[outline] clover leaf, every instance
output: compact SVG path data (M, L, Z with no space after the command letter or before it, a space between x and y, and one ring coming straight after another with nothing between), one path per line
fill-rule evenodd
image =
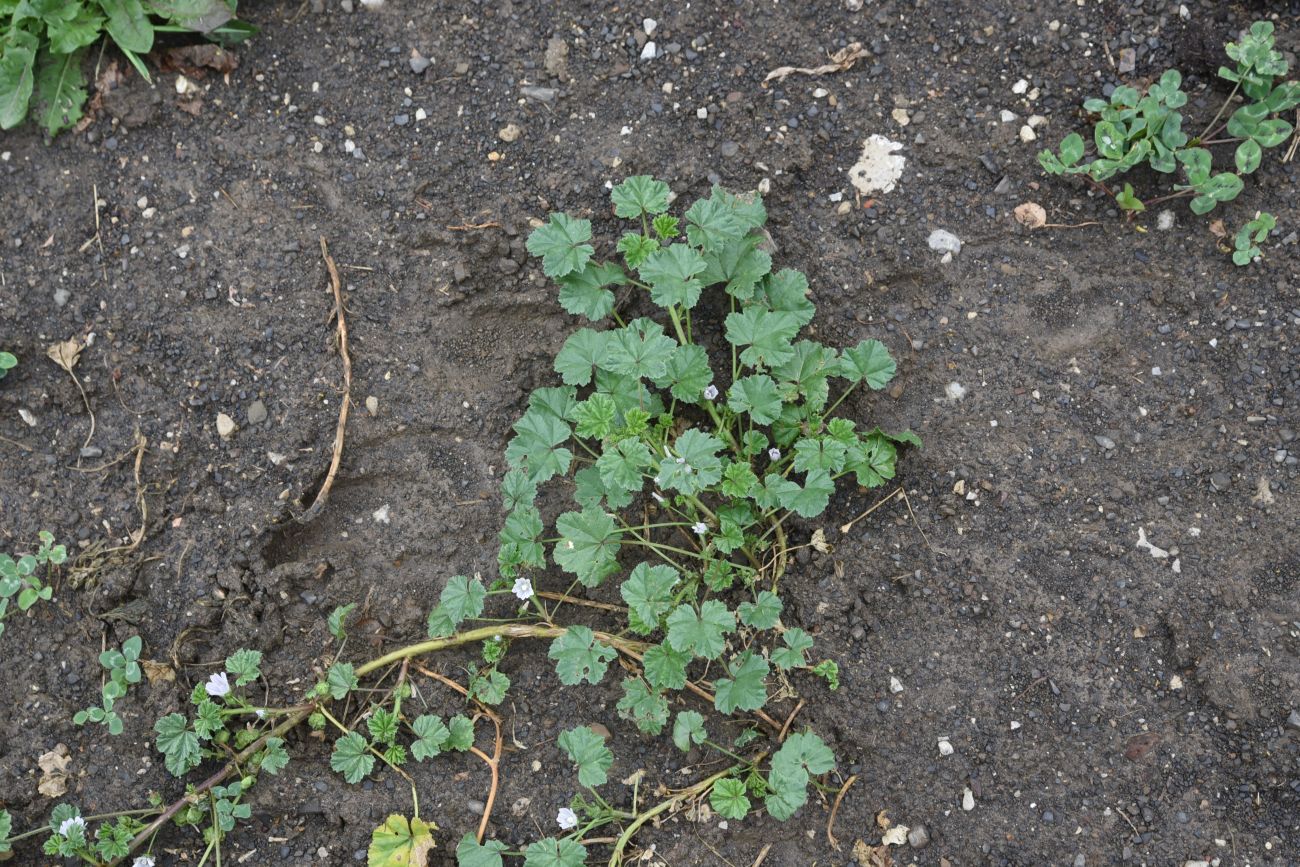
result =
M603 785L608 779L607 773L613 763L613 754L606 746L604 740L589 727L579 726L561 733L556 742L577 767L579 780L582 785L593 788Z
M542 257L543 272L549 277L559 278L583 268L594 254L594 249L589 242L592 236L590 220L574 219L563 213L552 213L547 223L535 229L529 236L526 246L531 254Z
M585 680L593 685L603 678L609 662L617 658L617 652L611 647L597 640L590 628L574 624L553 641L548 652L548 657L556 662L556 670L561 682L566 685L575 685Z

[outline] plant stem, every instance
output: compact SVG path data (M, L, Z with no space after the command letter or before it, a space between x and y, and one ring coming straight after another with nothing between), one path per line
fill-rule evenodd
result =
M126 816L149 815L160 813L161 808L140 808L140 809L121 811L84 816L82 817L87 823ZM51 829L48 825L32 829L7 838L5 842L12 843L41 834L48 833Z
M1240 88L1240 80L1234 84L1234 87L1225 101L1221 106L1216 114L1197 140L1203 143L1204 140L1219 120L1236 95Z
M840 404L852 393L860 382L854 382L838 398L822 415L823 418L829 417Z

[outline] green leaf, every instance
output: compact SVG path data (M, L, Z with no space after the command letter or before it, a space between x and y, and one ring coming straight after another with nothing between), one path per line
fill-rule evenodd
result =
M570 450L561 446L571 438L572 431L568 424L552 415L536 412L531 408L512 426L516 434L507 446L506 459L514 469L527 469L531 481L540 483L567 472L573 456Z
M47 29L46 34L49 40L49 51L55 55L70 55L79 49L92 43L97 40L104 28L105 19L91 6L83 6L77 3L69 3L65 8L67 14L46 18Z
M644 481L642 471L653 465L653 456L647 446L636 437L627 437L609 445L596 461L595 466L600 474L602 482L607 490L641 491Z
M383 824L374 829L367 853L367 867L426 867L429 852L436 846L431 833L436 827L417 818L408 819L399 814L394 814L387 817Z
M279 737L270 737L266 741L260 762L260 769L273 775L277 774L286 767L289 761L289 755L284 746L284 740Z
M886 480L894 477L897 450L887 437L876 432L863 436L848 448L845 468L855 473L859 484L869 489L882 485Z
M447 747L451 734L449 729L438 716L429 714L417 716L410 726L417 737L411 744L411 754L417 761L421 761L438 756Z
M557 741L560 747L577 766L579 781L582 785L592 788L602 785L608 780L607 773L613 762L613 754L606 746L604 740L589 727L579 726L561 733Z
M725 778L716 781L711 789L710 798L710 804L714 811L725 818L734 821L742 819L747 815L751 805L746 793L747 787L743 781L735 778Z
M667 619L667 642L675 650L708 659L718 658L725 646L725 636L735 628L735 616L721 601L709 600L702 603L698 610L687 604L680 605L671 612Z
M815 306L808 298L809 288L806 276L801 272L790 269L784 269L766 277L762 284L763 297L772 311L789 315L801 327L808 324L815 314Z
M667 700L661 692L650 689L640 677L630 677L623 680L624 697L617 703L617 711L621 717L633 722L641 732L657 736L666 726L669 714Z
M492 840L485 841L482 845L478 844L473 833L469 832L465 834L456 847L455 853L457 860L457 867L503 867L503 861L501 853L508 850L508 846L500 841Z
M574 499L581 507L602 510L607 506L609 510L616 510L624 507L632 501L632 493L622 488L608 489L602 479L599 471L594 465L583 468L576 473L574 478L575 484Z
M881 390L896 374L896 365L883 343L877 340L862 340L856 347L844 349L839 362L839 376L854 382L866 382L868 386L874 390Z
M15 28L9 30L6 35L7 43L0 55L0 129L10 129L20 123L26 116L35 81L34 71L38 42L37 38L24 30Z
M604 440L615 430L618 409L614 399L607 394L598 392L592 394L588 399L579 403L574 409L575 431L579 437Z
M843 469L847 456L847 448L845 444L832 438L819 438L805 437L795 442L795 456L792 464L796 471L803 472L816 469L837 473Z
M612 189L610 196L617 216L634 219L640 218L642 214L651 215L660 214L667 210L670 191L668 184L647 175L638 175L629 177Z
M593 377L593 370L601 366L606 354L608 338L607 333L594 331L588 328L581 328L568 337L554 361L554 369L560 374L566 385L584 386L590 383Z
M391 744L395 741L398 730L398 720L395 712L383 707L375 707L367 720L367 728L374 743L379 744Z
M597 587L608 575L617 570L616 557L621 536L612 517L599 509L588 508L580 512L566 512L557 519L556 528L560 536L553 549L554 561L564 570L576 576L586 587Z
M721 477L721 461L717 454L723 447L721 440L692 427L678 436L673 447L675 454L665 457L660 463L658 473L658 483L664 490L677 490L688 495L693 495L715 484Z
M475 677L470 681L468 689L470 696L486 704L494 706L499 705L505 698L510 685L510 678L505 674L496 669L492 669Z
M480 578L471 579L461 574L450 578L441 593L438 604L431 612L428 619L428 635L433 638L446 637L454 633L461 623L467 619L477 618L482 613L487 591ZM516 510L512 515L519 514L521 510Z
M801 340L793 344L794 354L785 362L773 369L773 373L780 384L783 400L804 403L814 412L820 413L825 407L829 393L828 378L833 374L837 374L839 366L835 351L811 340Z
M721 490L726 496L738 498L749 497L758 483L758 479L749 463L737 461L729 461L725 466L721 486Z
M1259 143L1252 139L1248 139L1239 144L1235 152L1235 162L1238 172L1245 174L1253 173L1259 167L1262 157L1262 150Z
M690 751L691 744L702 744L707 738L703 716L696 711L687 710L678 712L674 722L672 733L672 740L679 750L686 752Z
M225 665L225 670L229 673L236 676L236 686L245 686L257 680L261 673L260 666L262 655L260 651L247 649L241 649L226 658Z
M739 413L748 413L757 425L769 425L778 418L781 412L782 400L775 382L765 374L757 374L744 377L735 381L728 392L728 407L733 411Z
M375 763L375 756L369 752L369 746L365 738L354 730L336 740L330 758L330 768L341 774L349 784L355 784L370 773Z
M506 577L514 577L519 567L524 566L540 569L545 566L544 552L538 538L543 528L540 513L536 507L531 505L520 505L510 512L499 535L501 546L498 553L498 561ZM450 609L438 604L430 613L428 620L429 637L445 637L453 634L461 621L454 618Z
M609 662L617 658L617 652L611 647L597 640L591 629L580 625L572 625L551 643L547 656L556 662L556 670L562 684L575 685L585 680L589 683L596 684L603 678Z
M204 741L210 741L225 725L225 720L221 713L221 708L212 700L205 698L197 704L196 717L193 722L193 728L199 738Z
M774 592L767 590L763 590L758 593L756 601L752 602L742 602L738 607L738 611L741 622L750 627L761 630L774 628L779 621L783 605L781 599Z
M0 854L10 852L11 848L9 843L9 839L12 829L12 820L10 815L7 810L0 810Z
M622 236L616 245L618 252L622 253L628 266L632 268L638 268L654 253L660 249L660 243L657 239L629 231Z
M808 774L800 768L794 773L780 777L769 775L768 792L764 799L764 803L770 815L779 821L785 821L792 817L796 811L806 803L809 778Z
M38 108L37 120L51 136L74 125L82 118L82 109L87 98L81 67L83 51L77 50L72 53L54 54L47 51L42 52L38 64L35 87L36 101Z
M615 303L615 294L606 287L614 285L625 285L628 277L618 264L589 262L584 268L559 278L560 287L558 298L560 305L569 313L583 316L592 321L598 321L609 315Z
M563 213L550 214L549 222L535 229L528 238L526 246L531 255L542 257L543 272L551 278L558 278L583 269L595 252L590 242L592 235L590 220L574 219Z
M775 774L785 773L797 767L801 768L811 775L827 773L835 767L835 758L833 753L820 737L810 731L790 735L772 759L772 769Z
M344 662L336 662L330 666L327 672L326 681L331 697L335 700L340 700L344 698L353 690L360 686L353 664Z
M834 492L834 484L826 470L812 470L805 474L805 481L802 487L775 474L768 474L765 478L765 485L781 507L794 512L804 518L814 517L822 513L828 504L830 495Z
M665 564L651 565L643 562L637 565L620 587L620 594L629 607L629 624L633 631L642 634L648 634L658 628L660 620L673 606L673 590L680 579L679 573L671 566Z
M707 353L704 348L696 344L688 343L676 347L667 363L664 377L656 383L659 387L669 386L673 397L682 401L696 403L702 399L702 392L711 383L713 376L709 363Z
M740 359L744 364L754 367L761 365L777 366L790 359L795 353L790 343L800 326L797 320L791 313L769 311L761 307L753 306L743 311L730 313L725 319L725 335L728 342L738 347L747 347L741 352Z
M806 661L806 651L812 648L814 643L812 638L802 629L792 628L787 630L781 635L786 647L773 649L770 655L773 663L784 672L805 665Z
M1084 139L1077 133L1071 133L1060 142L1060 162L1067 167L1074 166L1082 158L1084 151Z
M769 670L768 662L761 656L750 651L746 651L729 665L729 677L720 677L715 679L715 707L720 713L729 714L736 710L755 710L760 708L767 702L767 693L765 680Z
M744 231L760 227L766 222L767 216L761 196L756 193L732 194L716 183L711 190L711 198L730 209Z
M706 268L706 261L696 250L684 244L674 244L652 254L640 268L639 273L643 281L650 284L650 293L652 301L661 307L668 308L679 305L689 310L698 303L703 288L699 276Z
M451 750L462 752L468 751L474 744L474 736L473 721L466 716L458 714L450 719L447 724L449 733L445 748Z
M712 198L698 200L684 213L687 220L687 236L690 243L708 252L716 251L732 241L739 239L747 231L731 208L721 201Z
M524 851L525 859L523 867L582 867L586 862L586 851L583 845L571 839L559 839L548 837L529 845Z
M160 718L155 724L154 729L157 735L156 747L164 755L166 768L173 776L181 777L200 764L201 751L197 735L189 729L186 718L177 712Z
M648 319L637 319L626 327L609 332L608 356L607 362L603 367L614 373L653 380L661 378L666 373L666 366L678 344L663 334L662 327Z
M355 608L357 603L349 603L335 608L327 619L327 627L330 633L336 640L343 641L346 637L345 623L348 617Z
M666 214L662 214L655 217L652 222L652 226L655 234L660 241L669 241L679 236L680 233L678 228L679 220L677 217Z
M724 289L728 294L741 301L750 301L754 296L755 288L759 281L771 272L771 256L757 246L761 240L757 235L738 239L703 257L708 265L699 277L705 286L724 283Z
M1253 140L1263 147L1274 147L1281 144L1291 135L1293 128L1291 124L1281 119L1262 120L1252 135Z
M153 26L139 0L99 0L101 8L109 15L106 30L121 49L138 54L148 53L153 48L154 36Z
M677 651L668 645L651 645L645 652L642 660L645 675L650 684L658 689L682 689L687 682L686 667L691 658L689 654Z

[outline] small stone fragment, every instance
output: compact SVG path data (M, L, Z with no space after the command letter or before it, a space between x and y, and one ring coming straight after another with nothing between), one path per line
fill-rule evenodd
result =
M422 74L428 69L431 64L430 59L426 57L417 49L412 48L410 54L409 65L413 73L418 75Z
M953 233L944 229L935 229L930 234L927 241L929 248L937 252L948 252L954 255L959 254L962 248L961 240Z
M218 434L221 438L226 439L233 435L237 428L236 424L230 416L224 413L218 413L216 420L216 426Z
M510 123L498 131L498 137L507 143L511 143L517 140L520 136L522 131L520 127L514 123Z
M968 812L973 810L975 806L975 799L972 790L968 787L963 788L962 801L962 809Z
M922 824L917 824L911 828L907 836L908 843L915 849L922 849L929 845L930 839L926 826Z
M653 60L657 55L657 47L655 42L652 40L646 43L640 54L640 59L644 61Z
M365 404L367 411L372 417L377 416L379 407L379 402L376 396L371 395L366 397Z
M269 415L265 403L259 399L252 402L248 408L247 415L249 424L254 425L259 424L266 420Z

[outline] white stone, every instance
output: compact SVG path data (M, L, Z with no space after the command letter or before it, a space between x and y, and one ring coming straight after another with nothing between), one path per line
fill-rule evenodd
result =
M958 382L952 381L945 386L945 394L948 400L953 401L960 401L967 393L967 388Z
M372 517L375 522L386 525L391 524L390 504L384 504L372 513Z
M646 17L643 21L643 30L648 37L653 34L657 28L658 23L654 18Z
M1157 228L1162 231L1167 231L1173 228L1175 224L1175 215L1173 211L1169 209L1164 209L1157 216Z
M1022 142L1029 143L1036 140L1037 136L1033 129L1028 125L1022 125L1019 131L1019 137Z
M216 428L218 433L221 438L226 439L233 435L237 428L236 424L231 416L224 413L219 413L216 418Z
M641 60L652 60L656 57L657 47L655 42L652 40L646 43L641 52L640 57Z
M428 115L425 109L420 108L415 111L415 119L418 121L422 121L426 119Z
M962 801L962 809L968 812L973 810L975 806L975 799L972 791L969 787L963 788Z
M960 253L962 246L960 239L953 233L944 229L936 229L931 232L927 240L929 248L937 252L950 252L955 255Z
M1170 680L1169 684L1170 690L1182 690L1184 683L1181 677L1177 675L1173 675Z
M1018 115L1007 109L1003 109L1000 113L1000 119L1002 123L1006 124L1015 122L1018 118Z
M892 141L884 136L874 134L864 141L863 148L858 160L848 171L850 181L859 192L865 195L876 193L888 193L892 191L904 170L906 159L896 153L904 147L901 143Z
M708 118L708 111L706 107L701 107L696 110L696 114L697 118L703 120Z
M1029 117L1027 123L1032 128L1036 128L1040 126L1048 124L1048 119L1042 115L1034 114Z
M1029 87L1028 81L1022 78L1017 81L1012 87L1012 91L1014 94L1021 95L1026 93Z
M1014 720L1010 722L1010 729L1013 731L1017 730L1021 728L1021 722Z
M889 686L891 693L897 694L903 692L904 688L900 680L896 677L891 676L889 682Z
M938 739L938 749L941 756L950 756L955 752L954 748L946 737Z

